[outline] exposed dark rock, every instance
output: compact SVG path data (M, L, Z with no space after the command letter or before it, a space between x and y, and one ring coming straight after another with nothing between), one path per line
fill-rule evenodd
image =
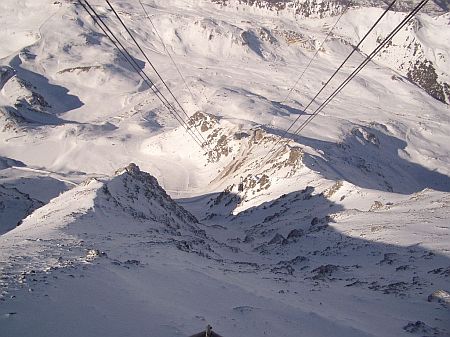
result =
M410 267L409 265L408 265L403 265L398 267L397 266L396 271L405 271L411 268Z
M446 96L445 94L448 89L449 85L446 83L440 83L437 75L436 70L433 64L430 60L425 59L422 61L417 60L408 71L407 76L411 81L426 91L430 95L436 99L442 102L446 103Z
M378 263L379 265L388 264L390 265L394 263L395 261L395 257L398 255L395 253L385 253L384 256L383 260L382 260Z
M58 74L68 73L72 73L76 72L79 73L84 72L88 72L92 69L97 70L103 68L100 66L80 66L78 67L68 68L58 71Z
M290 231L287 237L288 240L295 240L303 236L304 236L304 231L301 229L294 229Z
M278 274L291 275L295 272L295 269L290 265L284 265L286 266L275 267L271 269L271 272Z
M437 268L427 272L430 274L432 274L441 275L445 277L449 277L450 275L450 267L445 268L441 267L442 268Z
M330 276L339 269L339 266L330 264L326 264L328 265L322 265L319 267L311 271L311 273L315 273L315 274L312 278L316 280L324 280L329 279Z
M286 261L281 261L276 264L278 265L297 265L303 262L308 261L308 258L303 256L296 256L296 257L290 260Z
M17 133L21 130L21 126L27 121L17 112L17 110L11 107L1 107L0 110L0 123L1 121L0 127L2 127L1 131L6 132L10 131L16 133Z
M403 329L404 330L409 333L416 334L420 333L421 334L430 334L435 335L439 334L439 330L435 328L433 328L425 324L425 323L421 321L417 321L415 322L411 322L404 326Z
M345 285L346 287L350 287L357 286L357 287L366 285L368 283L363 281L357 280L353 282Z
M235 133L233 137L234 137L235 140L242 140L242 139L250 137L250 135L248 133L244 132L238 132L236 133Z
M254 238L252 236L248 235L246 235L243 241L245 243L250 243L254 241Z
M280 244L284 245L288 243L288 242L281 234L277 233L268 243L270 245L276 244Z
M402 293L400 292L406 291L408 288L408 284L405 282L394 282L396 283L391 283L384 287L383 292L385 294L396 294L401 295Z

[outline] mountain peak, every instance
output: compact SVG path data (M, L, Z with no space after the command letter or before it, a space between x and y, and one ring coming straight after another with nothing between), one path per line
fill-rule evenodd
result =
M146 173L140 170L139 166L134 163L130 163L129 165L120 169L115 172L116 177L117 176L127 173L135 177L142 174L142 173Z

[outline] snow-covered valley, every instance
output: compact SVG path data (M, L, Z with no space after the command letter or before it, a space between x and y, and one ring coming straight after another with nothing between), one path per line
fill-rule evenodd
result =
M3 0L0 6L0 300L0 336L190 336L210 325L222 336L450 336L450 88L450 15L444 3L431 3L299 134L285 131L297 117L302 123L413 7L410 2L398 2L310 108L305 107L384 10L383 2L358 2L348 7L298 84L289 92L348 3L344 1L291 1L165 0L144 1L120 0L111 2L187 113L187 128L205 142L203 149L171 115L84 10L77 1ZM161 92L171 97L104 1L91 2Z

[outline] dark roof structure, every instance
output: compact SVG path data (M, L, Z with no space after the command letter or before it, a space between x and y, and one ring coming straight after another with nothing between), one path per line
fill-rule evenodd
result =
M204 331L191 336L189 337L223 337L218 334L212 331L212 328L209 324L206 328L206 330Z
M201 332L191 336L189 337L205 337L206 335L206 331L202 331L204 332ZM223 337L218 334L214 332L211 332L210 337Z

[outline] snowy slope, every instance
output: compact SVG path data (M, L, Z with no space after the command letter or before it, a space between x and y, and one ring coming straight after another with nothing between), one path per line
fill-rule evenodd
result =
M446 46L449 42L449 26L448 3L444 2L429 2L424 9L430 16L421 16L413 20L404 31L398 34L378 58L386 66L398 72L423 89L433 97L448 104L450 95L449 64L449 57ZM220 4L222 9L232 8L236 10L245 11L249 9L260 15L280 15L297 18L304 25L308 26L309 18L313 18L312 22L315 27L319 17L329 24L330 18L339 15L347 9L348 1L325 0L313 1L275 1L265 0L261 1L231 0L211 1ZM348 11L343 17L336 30L336 36L355 46L374 21L370 18L376 17L376 13L381 13L386 6L385 2L377 1L359 1L350 3ZM374 48L395 26L399 22L400 12L406 12L411 10L415 3L406 1L396 3L393 7L396 13L387 17L375 31L371 38L360 47L362 51L369 55ZM444 28L437 33L436 27Z
M446 336L448 308L445 303L427 301L428 295L447 286L448 270L448 247L435 241L435 237L448 232L448 201L435 192L426 191L406 200L383 205L380 201L368 212L345 210L331 201L335 196L314 194L314 187L288 195L245 212L227 221L223 218L198 224L195 218L172 201L151 176L130 165L113 178L104 181L90 180L55 199L29 216L22 225L1 237L1 255L3 262L2 335L44 336L63 333L69 336L102 334L121 335L186 336L209 321L226 336L243 333L255 336L266 334L296 335L300 330L312 336L326 336L334 332L347 336L397 336L411 329L440 336ZM432 199L434 218L426 218L436 229L423 229L420 213L408 213L403 225L392 224L390 219L402 217L412 205L426 204ZM344 192L336 188L336 198ZM192 201L183 201L186 206L192 206ZM87 321L74 329L76 322ZM360 225L370 220L372 225ZM44 305L45 311L37 310Z
M306 112L305 107L382 11L380 2L360 2L346 13L291 96L287 94L341 12L346 1L144 1L153 23L146 18L138 1L118 0L111 1L190 116L186 123L208 143L202 150L161 104L84 11L73 1L3 0L1 8L0 35L0 336L190 336L210 323L222 336L448 336L450 257L449 233L450 151L450 124L448 104L450 20L445 1L433 4L393 40L300 135L284 132L298 116L301 123L402 18L412 2L399 2L396 12L389 13L340 74ZM91 1L166 96L170 96L103 1ZM167 56L165 47L171 52L186 81L188 89ZM237 189L242 178L243 192Z

